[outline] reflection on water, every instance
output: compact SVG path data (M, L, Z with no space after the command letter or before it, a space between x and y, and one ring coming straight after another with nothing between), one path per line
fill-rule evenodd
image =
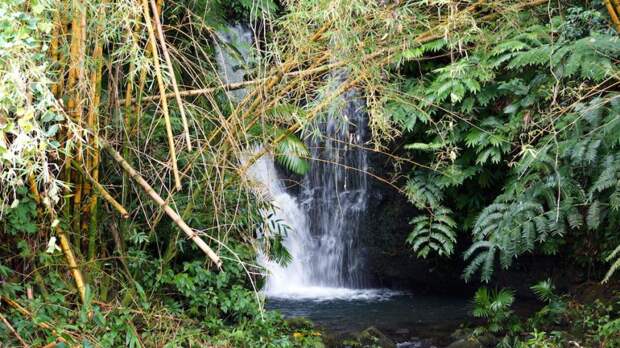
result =
M349 297L339 296L311 298L307 296L302 298L274 298L270 297L267 301L267 308L280 311L285 317L305 317L333 332L359 331L371 326L384 330L392 331L400 329L409 329L415 332L417 327L426 327L452 325L456 326L468 318L469 304L467 299L442 296L420 295L397 293L387 290L364 290L344 289L351 292Z

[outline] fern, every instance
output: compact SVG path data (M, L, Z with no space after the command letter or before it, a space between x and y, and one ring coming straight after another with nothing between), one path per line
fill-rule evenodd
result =
M442 102L449 98L450 102L454 104L462 101L467 93L475 94L480 91L482 84L491 80L494 76L492 69L488 66L486 62L476 57L469 57L462 59L447 66L435 70L436 77L429 90L434 92L429 97L435 102Z
M475 334L482 334L485 330L495 334L505 330L513 331L518 329L513 313L511 309L515 299L513 291L506 289L502 289L498 291L493 291L483 287L478 289L474 295L473 308L472 313L474 317L485 319L487 322L485 327L477 327L474 331Z
M576 41L570 45L566 45L558 49L552 56L552 64L557 68L559 73L565 77L571 77L578 75L585 79L590 79L596 81L600 81L611 74L614 70L614 64L611 59L620 55L620 42L616 36L599 34L592 34L592 35Z
M477 220L472 233L476 242L466 251L465 258L470 259L474 254L479 253L471 262L465 272L465 278L469 279L477 270L481 270L481 277L483 281L489 281L493 270L495 254L499 254L499 259L502 267L509 268L514 258L524 252L533 251L535 245L540 238L539 236L548 232L550 224L541 204L531 201L510 203L497 202L484 209Z
M443 39L437 39L439 40L434 40L424 44L411 48L404 50L401 54L403 59L408 60L416 59L421 57L425 54L431 52L429 53L434 53L439 51L444 48L448 44L447 40Z
M303 175L310 169L309 163L307 159L310 158L310 154L304 143L299 138L294 135L287 135L278 145L276 149L276 160L287 169L299 175Z
M397 102L386 103L386 111L392 114L392 120L410 136L404 148L415 151L416 159L425 166L443 171L442 175L421 175L418 169L404 187L408 199L420 212L412 221L413 229L408 241L418 255L447 254L454 249L455 215L462 219L461 230L472 229L473 242L464 255L468 263L463 275L467 280L479 272L483 281L489 281L497 264L506 269L523 253L556 254L566 242L573 247L596 234L597 241L593 247L604 253L608 245L620 245L620 239L614 232L620 217L620 96L599 82L618 74L617 62L620 57L620 38L610 31L600 12L569 7L559 16L548 20L532 15L528 26L517 29L494 28L492 32L481 29L482 36L470 35L464 42L470 43L451 52L449 60L417 60L433 50L430 45L417 46L403 53L406 59L416 59L415 65L403 63L402 73L413 75L397 89ZM443 53L455 47L441 39L432 43ZM432 225L444 217L451 218L435 229ZM620 257L612 266L612 271L620 266ZM585 261L595 264L603 259ZM616 260L619 251L608 261ZM406 96L419 96L405 101ZM573 255L576 259L583 260L583 256Z
M468 266L464 269L463 277L466 281L470 280L476 272L480 270L482 281L487 282L490 280L493 272L495 257L498 251L498 245L492 242L486 241L478 241L473 243L465 253L463 257L467 260L470 259ZM475 257L471 258L475 253Z
M604 283L608 282L611 277L616 271L620 266L620 245L618 245L605 260L608 262L614 261L605 276L602 282Z
M441 201L443 198L443 192L439 186L436 183L433 176L429 177L418 175L409 180L405 188L405 193L410 202L414 204L419 209L424 209L428 207L435 207L439 206Z
M451 216L453 211L441 205L441 201L443 197L441 188L437 184L436 176L429 176L417 175L409 180L405 189L406 194L409 200L419 209L427 213L413 218L410 222L414 227L407 240L419 257L425 258L432 251L441 256L447 256L452 254L456 241L456 233L455 229L457 225Z
M414 226L413 232L408 236L407 241L412 247L419 257L425 258L432 250L441 256L448 256L452 254L456 240L456 235L455 231L456 223L451 217L452 211L449 209L440 207L430 212L427 216L424 215L418 216L409 222Z
M603 160L602 165L603 169L592 185L589 194L592 198L595 194L603 192L613 187L616 187L620 179L620 156L609 155Z
M535 294L541 301L545 302L549 302L555 300L558 296L554 293L555 287L549 278L536 284L530 287Z

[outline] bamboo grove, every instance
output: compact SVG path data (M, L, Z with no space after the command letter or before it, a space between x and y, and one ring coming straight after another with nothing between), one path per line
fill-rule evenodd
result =
M209 321L213 317L227 325L260 318L268 323L272 315L263 313L259 290L264 271L255 262L258 249L277 260L286 260L281 229L265 223L261 211L272 209L245 173L260 156L273 156L292 172L302 174L311 160L302 139L322 136L315 125L342 94L354 88L364 92L373 139L367 150L386 154L403 167L440 172L444 169L420 156L401 157L390 153L389 147L410 132L392 111L396 104L423 109L400 89L407 70L426 61L467 56L486 43L487 33L527 12L543 18L550 11L564 11L548 0L496 1L268 1L60 0L7 0L0 5L0 182L3 223L0 274L11 286L0 291L0 313L9 313L1 317L19 344L25 346L64 343L74 346L85 340L97 346L163 346L185 321L191 322L175 344L185 345L218 344L200 335L205 330L214 337L223 329ZM224 24L223 12L253 24L255 34L252 60L244 68L252 73L243 82L226 84L218 74L217 49L238 53L221 39L218 29ZM412 203L435 218L443 214L438 200L419 197L427 183L414 174L408 184L375 175L406 194ZM217 284L218 293L196 300L191 297L198 291L183 276L190 274L206 284ZM613 25L620 30L620 3L616 0L604 1ZM445 244L432 247L441 254L449 254L456 239L449 232ZM229 92L243 88L247 93L240 101L234 100ZM61 310L68 319L56 323L50 313ZM424 250L414 234L410 241L417 251ZM100 324L117 315L123 322ZM58 306L47 314L36 307ZM347 71L344 82L334 78L341 71ZM170 295L179 302L167 302Z

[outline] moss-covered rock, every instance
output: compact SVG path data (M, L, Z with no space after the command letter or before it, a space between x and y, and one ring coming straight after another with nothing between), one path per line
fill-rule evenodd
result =
M357 339L361 343L361 347L379 347L384 348L391 347L389 348L395 347L395 342L394 342L377 328L373 326L371 326L358 334Z
M485 348L485 346L480 343L477 338L472 337L468 337L470 338L460 339L454 342L445 348Z

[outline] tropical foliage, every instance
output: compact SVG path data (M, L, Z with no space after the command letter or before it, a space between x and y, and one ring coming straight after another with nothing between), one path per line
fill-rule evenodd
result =
M482 280L489 281L497 265L507 269L518 256L527 253L557 254L560 247L570 250L577 262L600 265L606 258L615 259L614 247L620 242L614 230L618 220L617 159L619 128L620 97L612 88L618 76L616 61L620 56L620 39L607 23L603 13L576 5L563 9L515 14L505 20L520 24L517 29L500 26L483 26L454 42L438 39L435 44L417 48L416 52L403 54L403 66L407 68L409 59L449 53L450 61L435 60L422 64L417 74L404 80L398 88L408 99L388 102L388 108L397 108L393 118L416 142L405 146L424 168L415 168L405 189L411 202L420 209L420 216L413 220L414 229L408 240L419 255L426 256L431 249L441 255L448 255L453 251L457 233L470 232L472 243L463 255L469 263L463 274L468 280L479 270ZM450 221L435 229L424 229L421 221ZM451 204L440 207L446 196Z
M341 102L352 95L364 99L372 141L362 147L393 155L397 172L391 185L400 187L416 210L406 242L419 257L466 257L465 279L491 280L496 267L509 268L524 254L559 255L609 281L620 264L620 240L617 230L620 214L620 97L617 86L620 39L607 18L615 9L584 1L419 1L205 0L170 2L159 0L3 0L0 4L0 312L2 343L25 346L168 347L185 346L270 347L323 346L321 336L310 324L296 325L265 309L261 289L266 272L257 262L258 254L286 265L292 258L283 244L290 228L273 214L275 207L248 176L248 169L263 156L270 155L293 177L305 174L312 164L305 139L320 137L327 116L349 123ZM474 315L488 323L476 333L504 334L509 339L526 326L533 347L551 336L519 323L512 312L513 292L482 289L476 293ZM620 328L613 304L578 322L590 339L613 341ZM545 305L533 321L562 324L570 310L564 297L556 294L550 281L532 288ZM228 39L233 22L247 27L253 36L240 43ZM234 57L233 73L243 72L237 81L230 81L220 65L226 56Z

